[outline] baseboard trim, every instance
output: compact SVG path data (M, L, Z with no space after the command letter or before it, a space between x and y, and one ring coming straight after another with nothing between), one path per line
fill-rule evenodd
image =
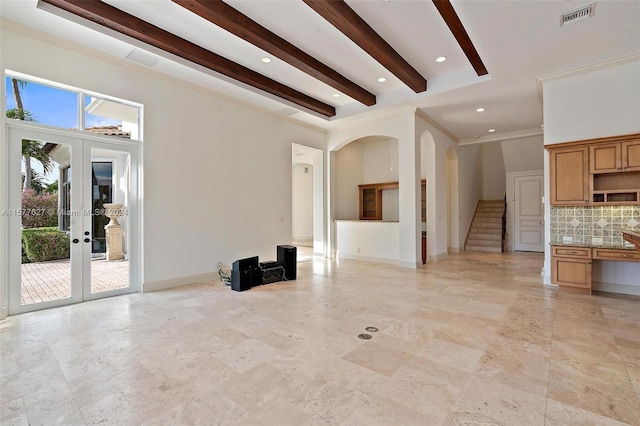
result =
M144 293L162 290L181 286L216 280L218 277L216 272L209 272L211 273L198 274L194 275L151 282L142 283L142 292Z
M384 258L377 257L365 256L354 254L341 254L336 258L341 259L356 260L361 261L387 264L398 265L401 263L398 259Z
M397 263L399 265L398 266L406 268L415 269L422 266L422 261L417 261L413 262L409 261L401 261Z
M618 293L623 294L640 296L640 286L629 285L613 283L597 282L592 282L592 289L594 290L611 293Z
M428 261L432 261L430 262L442 260L447 258L448 257L448 253L447 252L443 252L435 255L429 255L428 257Z

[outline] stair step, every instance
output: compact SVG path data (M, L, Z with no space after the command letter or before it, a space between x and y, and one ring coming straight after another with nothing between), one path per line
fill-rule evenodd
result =
M468 239L468 241L475 240L497 241L499 242L503 239L501 233L496 234L478 233L470 232Z
M476 210L476 211L481 212L492 212L501 213L505 211L505 208L503 207L488 207L478 206Z
M496 241L497 240L491 240L477 239L469 237L467 241L467 244L477 246L501 246L501 239Z
M476 212L475 218L476 217L486 217L492 219L502 219L502 213L490 212Z
M467 238L465 246L465 250L472 251L497 252L502 252L502 247L503 243L502 238L503 226L502 219L505 212L506 204L505 200L479 200Z
M475 217L472 222L472 227L476 225L481 225L481 227L502 228L502 219L498 218L491 218Z
M502 233L502 228L500 227L478 227L472 226L470 232L468 233L473 234L482 234L501 235Z
M465 251L469 251L492 252L499 253L502 251L501 247L491 247L477 246L465 245Z
M481 216L476 215L473 220L474 220L474 222L497 223L502 223L502 217Z

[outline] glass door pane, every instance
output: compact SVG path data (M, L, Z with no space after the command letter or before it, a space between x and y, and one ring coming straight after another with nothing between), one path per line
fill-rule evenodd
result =
M70 303L82 300L81 271L72 264L81 263L82 251L74 241L73 231L82 224L82 219L77 213L81 207L81 198L79 194L81 182L76 176L76 167L81 163L80 142L63 138L52 140L37 132L11 131L9 136L10 216L9 220L10 260L10 313L23 312Z
M22 192L21 238L21 304L25 305L69 298L71 294L71 242L69 236L70 226L70 216L65 213L71 212L71 148L67 145L50 143L34 140L23 139L21 142L23 155L21 192ZM26 153L30 153L30 159L26 158ZM27 174L32 175L27 180Z
M89 269L91 295L105 296L129 291L130 285L130 269L129 265L130 249L130 239L128 231L131 227L128 212L128 207L130 203L130 177L131 157L128 152L94 146L90 150L89 166L90 176L85 174L86 184L90 178L91 193L87 195L92 209L91 223L86 225L92 229L92 241L91 260Z

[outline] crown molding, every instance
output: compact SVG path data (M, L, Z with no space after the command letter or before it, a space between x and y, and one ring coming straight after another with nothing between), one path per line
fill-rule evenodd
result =
M457 137L447 129L441 125L430 116L419 108L417 108L415 113L417 117L423 120L447 136L451 139L458 144L460 143L460 139Z
M600 70L640 61L640 54L634 54L612 59L567 71L562 72L536 78L539 97L541 105L543 105L543 85L546 83L563 79Z
M478 138L468 138L460 140L459 145L462 146L472 145L500 141L504 141L529 137L543 135L544 133L542 128L532 128L534 129L529 129L511 132L507 132L498 134L493 134L489 136L485 136Z

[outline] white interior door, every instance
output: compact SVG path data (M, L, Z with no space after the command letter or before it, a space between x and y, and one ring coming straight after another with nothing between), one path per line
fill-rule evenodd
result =
M9 156L9 282L9 314L16 314L140 290L139 264L140 260L138 193L138 147L92 138L73 132L42 129L37 126L16 124L8 126ZM50 193L42 192L40 196L23 190L22 177L25 172L23 153L28 143L35 143L46 151L52 167L51 179L58 179L58 189ZM108 223L103 206L105 202L124 204L126 214L120 218L121 258L108 259L107 247L103 248L96 231ZM111 166L108 177L101 166L106 164ZM46 202L34 198L47 198Z
M517 251L525 251L544 252L544 208L542 202L542 198L544 194L543 185L543 175L532 175L530 176L514 176L514 183L515 199L514 220L515 224L514 229L514 249Z

